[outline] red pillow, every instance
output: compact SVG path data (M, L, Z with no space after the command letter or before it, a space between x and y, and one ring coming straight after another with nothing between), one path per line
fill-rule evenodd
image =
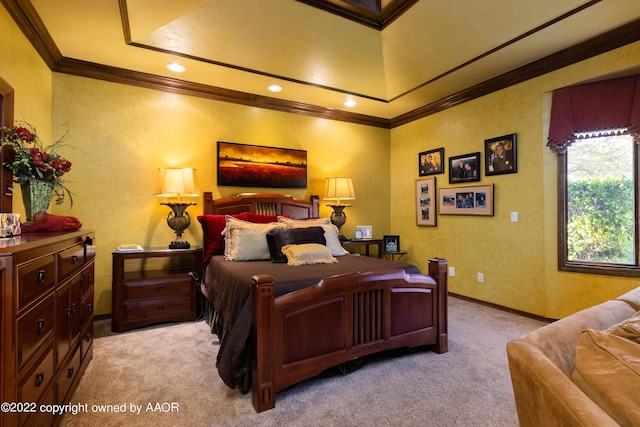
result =
M201 215L197 217L203 229L203 238L205 247L204 260L205 264L214 255L220 255L224 254L224 239L221 234L226 226L226 215ZM249 221L250 215L247 211L242 213L230 215L233 217L240 220Z
M249 213L249 220L247 221L254 223L266 223L277 222L278 220L278 216L289 218L290 216L289 214L277 215L269 215L257 214Z

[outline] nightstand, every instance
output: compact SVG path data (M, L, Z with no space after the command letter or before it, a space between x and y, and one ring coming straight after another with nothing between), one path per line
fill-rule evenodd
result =
M402 257L403 256L407 254L407 252L405 251L387 251L383 252L384 257L392 261L399 261Z
M140 252L113 252L112 277L112 331L121 332L157 323L185 321L192 321L197 318L200 305L200 292L197 288L197 278L201 276L203 269L203 252L201 248L194 247L189 249L146 249Z
M345 249L350 250L350 248L354 248L365 247L365 256L370 256L370 246L377 246L377 257L381 259L383 252L383 239L354 239L349 241L343 241L342 245Z

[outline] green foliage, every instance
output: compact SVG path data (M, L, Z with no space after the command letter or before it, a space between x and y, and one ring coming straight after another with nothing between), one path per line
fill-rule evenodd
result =
M568 257L572 260L605 262L629 264L634 264L634 185L633 180L624 178L607 178L603 180L598 179L584 180L568 183L568 218L567 231Z

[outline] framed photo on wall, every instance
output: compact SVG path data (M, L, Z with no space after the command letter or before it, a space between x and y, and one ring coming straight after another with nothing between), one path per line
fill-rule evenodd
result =
M517 137L517 133L510 134L485 140L485 176L502 174L517 173L517 159L516 155Z
M444 147L436 149L419 153L418 158L419 176L426 176L435 174L439 174L444 172Z
M481 184L477 185L452 187L444 187L439 189L438 194L438 210L439 214L493 216L494 212L493 205L493 184Z
M458 156L450 157L449 160L449 184L480 181L480 152L476 152Z
M435 199L436 191L436 178L434 177L416 180L416 224L419 226L436 226L437 220Z

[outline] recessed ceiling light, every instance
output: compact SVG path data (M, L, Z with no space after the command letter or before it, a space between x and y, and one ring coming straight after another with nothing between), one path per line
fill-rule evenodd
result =
M355 100L351 99L348 100L344 102L344 104L347 107L353 107L358 104L357 103Z
M171 71L180 73L185 71L186 69L185 67L180 64L176 63L170 63L166 65L167 69L168 69Z
M284 89L280 86L275 84L268 86L268 90L272 92L280 92Z

